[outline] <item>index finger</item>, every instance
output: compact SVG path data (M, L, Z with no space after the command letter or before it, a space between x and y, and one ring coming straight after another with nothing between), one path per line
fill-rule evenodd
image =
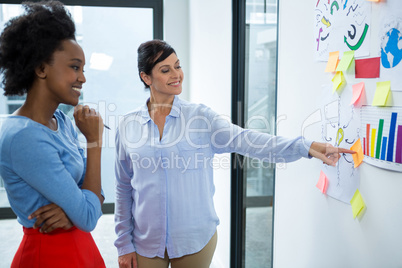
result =
M74 107L74 112L81 110L83 107L83 105L79 104Z
M345 153L354 154L357 152L355 151L343 148L338 148L338 153Z

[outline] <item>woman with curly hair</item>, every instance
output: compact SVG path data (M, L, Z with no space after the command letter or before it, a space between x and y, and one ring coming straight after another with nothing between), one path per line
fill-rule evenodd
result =
M94 229L101 214L101 208L104 198L102 194L100 168L103 122L101 116L94 110L78 104L81 89L86 80L84 74L85 57L82 49L75 40L75 26L70 14L59 1L43 1L38 3L28 2L24 3L25 13L8 21L0 37L0 71L3 76L2 84L5 96L26 95L26 102L4 122L0 131L0 174L3 178L10 205L17 216L17 220L23 227L24 236L11 265L13 267L106 267L90 232ZM86 157L77 140L77 133L70 120L64 113L57 109L60 103L76 106L74 114L76 124L87 140Z

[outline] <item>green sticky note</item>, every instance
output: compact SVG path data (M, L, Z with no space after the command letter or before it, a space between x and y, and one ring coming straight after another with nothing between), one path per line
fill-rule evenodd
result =
M345 52L344 52L342 57L336 69L337 73L339 71L345 71L350 67L351 63L354 59L354 51L347 51Z
M364 200L363 199L358 189L357 189L355 193L350 202L350 203L352 207L353 217L356 218L363 210L365 206Z
M334 93L336 90L338 93L339 94L341 90L344 86L346 83L346 81L342 72L340 71L341 72L336 72L336 73L332 80L333 84L333 89L332 93Z
M372 104L372 106L384 106L386 105L388 96L391 89L391 82L389 81L385 81L383 82L377 82L376 85L376 90L374 98Z

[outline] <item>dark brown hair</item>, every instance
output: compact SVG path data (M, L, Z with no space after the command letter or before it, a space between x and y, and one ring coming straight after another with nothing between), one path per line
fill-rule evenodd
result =
M154 66L158 63L164 60L168 57L173 53L177 54L174 49L168 44L162 40L155 39L141 44L137 50L138 54L138 69L139 75L143 72L148 75L150 75ZM150 88L143 80L140 75L141 81L145 84L145 88Z

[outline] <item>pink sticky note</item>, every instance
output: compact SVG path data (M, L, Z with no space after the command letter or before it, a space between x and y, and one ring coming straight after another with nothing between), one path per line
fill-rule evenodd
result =
M366 102L365 98L365 86L364 82L361 82L352 86L353 92L353 94L351 104L355 106L356 107L361 107Z
M322 193L326 193L328 185L328 179L326 175L322 170L320 173L319 181L318 179L318 181L316 185L316 186Z
M376 57L374 58L360 59L356 59L355 62L355 78L376 78L380 77L380 57Z

